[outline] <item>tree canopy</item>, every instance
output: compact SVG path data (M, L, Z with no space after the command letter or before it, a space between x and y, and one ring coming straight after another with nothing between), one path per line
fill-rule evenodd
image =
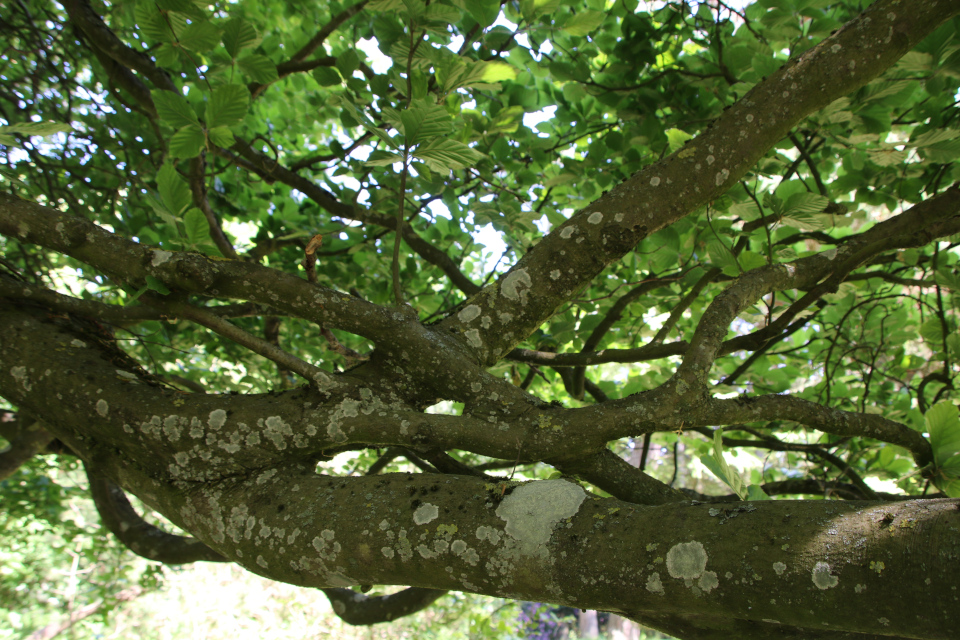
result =
M954 382L960 370L960 166L960 0L761 0L753 4L592 0L135 1L23 0L8 4L1 19L0 159L0 395L7 402L0 465L4 496L19 496L16 518L29 518L45 453L82 461L102 524L135 553L165 563L232 562L273 580L324 590L343 619L359 625L387 621L427 607L448 590L609 610L681 638L951 638L960 624L955 566L960 553L960 433ZM365 595L373 585L403 585L396 593Z

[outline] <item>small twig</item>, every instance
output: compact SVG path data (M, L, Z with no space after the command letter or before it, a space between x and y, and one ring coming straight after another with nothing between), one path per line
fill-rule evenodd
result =
M140 299L145 303L168 313L172 316L186 319L206 327L218 334L229 339L299 375L311 382L326 374L322 370L271 344L267 341L251 334L220 317L200 308L181 302L166 300L158 296L144 294Z

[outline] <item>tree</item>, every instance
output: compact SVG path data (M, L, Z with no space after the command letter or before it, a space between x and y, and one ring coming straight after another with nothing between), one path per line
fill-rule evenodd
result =
M3 251L0 393L17 417L4 425L6 476L39 451L82 458L103 523L136 553L164 562L229 561L272 579L324 590L344 619L360 624L396 619L454 590L613 611L681 638L951 638L960 622L955 565L960 547L960 434L953 381L958 373L960 194L958 187L960 43L957 0L764 0L743 9L721 2L640 7L635 0L487 0L209 3L172 0L114 3L22 1L5 14L0 142L7 151L0 211ZM183 530L175 533L147 523L128 501L130 493ZM662 449L687 485L675 489L668 469L647 464ZM394 595L363 596L372 584L409 586ZM499 231L507 249L490 251L482 228ZM734 491L694 478L704 465Z

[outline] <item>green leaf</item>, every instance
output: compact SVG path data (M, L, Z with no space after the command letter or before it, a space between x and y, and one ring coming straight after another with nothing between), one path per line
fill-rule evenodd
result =
M155 0L137 0L135 11L135 20L141 33L149 39L155 42L174 42L174 34L163 15L158 8Z
M745 221L751 221L760 218L761 211L757 204L752 200L734 204L728 208L727 213L740 218Z
M790 217L796 214L813 213L818 213L823 211L829 203L829 199L821 195L808 192L802 192L794 194L788 198L784 208L783 216Z
M707 242L707 250L709 258L711 264L722 269L725 275L732 277L738 277L741 273L741 268L731 250L725 243L718 239L714 238Z
M942 346L944 338L943 326L941 320L937 316L924 321L920 328L920 335L928 345L935 350Z
M153 90L151 95L161 121L175 128L191 125L200 126L199 120L194 111L184 97L171 91Z
M406 8L403 0L372 0L365 8L370 11L390 11L401 10Z
M699 458L707 468L730 487L742 500L753 499L768 499L759 487L753 490L754 498L750 498L750 493L739 473L728 465L723 456L722 429L715 429L714 434L713 446L711 455L704 455Z
M481 29L484 29L496 21L500 13L500 0L453 0L454 4L465 11L477 22Z
M158 66L166 68L174 68L179 66L181 55L183 51L179 46L175 46L171 43L163 43L156 51L156 60Z
M597 28L603 22L607 15L605 12L590 10L582 11L567 19L562 28L563 31L574 36L586 36Z
M462 143L451 139L435 139L417 148L414 156L427 164L432 170L440 172L456 169L462 169L476 164L487 156Z
M175 133L170 140L168 151L173 158L187 159L198 156L206 144L206 138L203 130L199 125L195 126L191 125L182 128Z
M225 126L213 127L208 132L208 136L212 144L222 148L227 148L231 146L235 143L235 138L229 127Z
M146 288L157 292L164 295L170 294L171 292L162 281L153 276L147 275L145 278L146 284ZM143 292L142 290L137 294L137 298Z
M960 455L954 455L943 462L939 467L941 472L953 478L960 478Z
M453 120L443 107L421 100L416 100L409 107L400 113L402 124L402 131L409 146L438 137L447 135L453 131Z
M157 184L161 199L166 208L174 215L179 215L192 203L192 198L188 184L178 173L172 163L166 162L161 168L157 175Z
M351 77L354 71L359 68L359 57L353 49L348 49L336 57L336 67L343 78L347 78Z
M435 23L439 23L445 26L454 24L460 20L461 16L461 12L451 6L435 3L427 7L423 17L427 20Z
M767 500L770 498L763 490L759 485L752 484L747 487L747 494L746 498L748 501Z
M182 32L178 34L178 40L181 46L194 52L203 53L211 50L216 47L220 40L220 32L213 24L208 21L196 21L186 26Z
M265 56L258 54L249 54L238 60L238 66L242 72L255 82L263 84L269 84L278 80L278 74L276 66L270 59Z
M911 145L917 147L923 147L946 141L952 140L960 136L960 130L952 129L933 129L917 136L911 139Z
M557 10L560 5L560 0L521 0L520 5L521 12L527 21L531 21L537 16L543 14L551 13Z
M804 212L797 210L793 214L781 217L781 222L785 225L790 226L803 231L811 231L822 230L824 227L824 221L819 217L813 214Z
M514 80L517 75L517 70L513 66L503 62L475 62L456 57L450 57L443 60L437 70L437 78L443 88L443 93L448 93L458 88L482 85L487 85L505 80Z
M18 123L11 125L0 126L0 133L5 134L14 133L18 133L25 136L46 136L54 134L72 131L74 129L68 124L49 121L47 122L28 122ZM9 137L11 143L16 139Z
M952 456L960 452L960 418L956 407L952 402L944 401L929 408L925 415L925 421L936 464L939 466Z
M324 87L338 85L342 83L342 79L339 73L334 69L330 67L319 67L313 70L312 74L319 84Z
M685 144L687 140L691 139L693 136L679 129L671 128L665 132L667 137L670 151L672 153L680 149Z
M378 151L371 154L369 158L363 163L369 166L387 166L399 162L403 163L403 157L399 154L390 152Z
M184 215L184 227L188 240L193 244L203 244L211 242L209 224L205 216L199 209L194 207L188 210Z
M202 17L204 14L193 0L155 0L158 7L163 10L179 12L193 16Z
M236 58L242 49L256 47L261 41L256 29L251 23L241 18L235 18L224 24L222 39L224 46L231 58Z
M207 126L211 128L239 124L245 116L248 108L250 96L246 86L237 84L226 84L215 88L212 93L210 100L207 104L206 115Z

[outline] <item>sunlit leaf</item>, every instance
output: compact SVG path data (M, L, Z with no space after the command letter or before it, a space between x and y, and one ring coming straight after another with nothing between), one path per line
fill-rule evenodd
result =
M591 10L582 11L567 19L562 28L562 30L571 35L578 36L585 36L597 29L607 16L606 12Z
M249 102L249 92L245 86L237 84L226 84L215 88L207 105L206 116L207 126L212 128L224 125L228 126L240 123L246 114Z
M157 184L162 202L173 215L180 215L191 203L192 199L189 187L185 180L179 175L173 164L168 162L163 165L157 175Z
M193 109L187 102L184 97L171 91L153 90L151 94L160 119L169 125L175 128L191 125L200 126L199 121Z

